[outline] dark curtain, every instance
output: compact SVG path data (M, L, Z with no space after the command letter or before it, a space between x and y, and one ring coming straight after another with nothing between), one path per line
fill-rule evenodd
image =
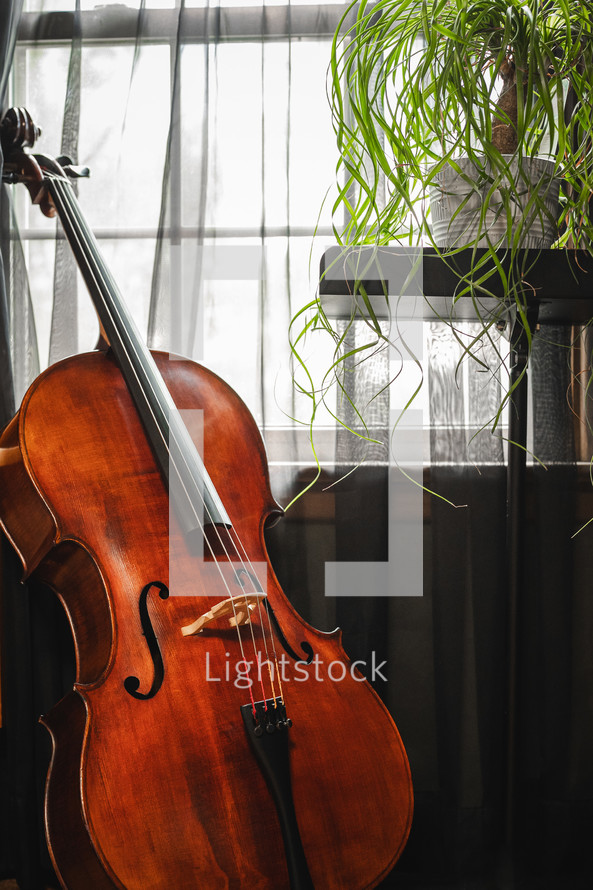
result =
M0 670L2 685L2 724L0 734L0 877L17 878L20 890L35 890L56 885L43 836L42 796L50 749L48 735L36 721L56 701L73 678L72 645L62 611L47 590L29 590L21 583L22 567L2 536L0 560ZM0 200L1 235L0 276L0 423L3 427L15 411L13 367L11 361L11 332L26 343L28 331L23 329L32 323L27 284L18 247L9 238L13 223L9 197L3 185ZM7 85L23 0L6 0L0 7L0 102L3 114L7 106ZM25 347L21 366L34 374L37 366L35 358Z
M515 692L514 729L509 728L509 570L507 560L507 469L501 440L491 436L470 445L485 459L474 465L466 459L468 434L454 420L462 417L464 390L450 385L456 366L455 346L440 327L431 331L431 468L425 471L424 483L441 497L424 497L424 596L411 598L359 596L324 602L324 565L327 560L381 561L387 559L387 467L364 465L326 491L331 503L313 517L304 504L270 532L272 551L282 581L302 613L326 629L342 626L346 651L354 658L386 664L387 683L377 677L376 687L390 708L406 745L414 780L415 814L409 842L396 868L381 887L401 887L510 888L584 888L590 885L593 868L590 838L593 827L593 669L593 603L589 592L593 561L590 526L576 533L593 514L593 491L578 440L588 449L586 376L575 368L575 352L584 352L587 366L591 338L568 328L541 328L535 343L531 361L533 450L542 463L528 461L524 492L524 546L520 561L517 662L513 669ZM323 475L325 488L348 470L347 451L360 459L361 442L342 441L340 472ZM480 413L479 399L490 405L492 392L472 390L474 421ZM450 424L438 426L445 404Z
M575 383L574 352L590 346L576 341L574 330L542 328L534 346L531 364L533 451L546 466L529 461L524 493L525 543L521 556L517 646L515 730L509 734L509 634L507 536L507 476L500 442L480 444L500 450L499 459L475 465L452 457L466 454L467 433L454 425L463 391L443 384L457 365L442 331L432 331L431 369L432 464L424 483L444 498L464 507L454 508L438 497L425 498L423 598L346 598L336 604L336 616L345 633L345 647L355 658L386 660L388 681L377 686L391 709L408 750L414 783L416 808L410 840L398 865L382 887L547 888L590 886L593 867L589 838L593 827L593 711L591 693L593 683L591 573L593 566L590 527L573 536L593 514L593 500L587 464L578 463L577 436L586 438L586 405L578 411L570 392ZM327 550L319 559L386 559L386 469L362 467L334 488L334 535L325 537ZM282 576L290 589L292 576L290 566L302 544L296 536L308 533L294 517L296 551L290 533L278 531L289 554ZM438 431L445 389L449 426ZM323 595L323 571L306 579ZM513 757L513 792L509 807L509 759ZM589 372L576 386L583 393Z
M0 256L0 323L0 422L4 425L14 412L14 400L10 354L10 346L8 310L2 256ZM17 28L23 0L3 3L0 13L0 99L2 111L6 109L6 97L8 80L16 38ZM1 209L2 236L3 241L8 231L8 213L6 201L3 194ZM2 151L0 146L0 168L2 164Z

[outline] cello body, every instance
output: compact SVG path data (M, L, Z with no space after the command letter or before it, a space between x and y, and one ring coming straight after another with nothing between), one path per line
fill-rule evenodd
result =
M155 353L159 370L188 427L251 563L263 574L268 602L277 622L284 700L292 725L287 729L291 796L311 884L289 875L286 840L277 801L252 751L240 710L250 702L245 662L255 664L265 645L263 621L256 613L242 630L247 654L229 621L214 619L197 634L185 636L182 630L229 596L222 573L215 571L207 550L186 539L170 509L168 492L124 381L110 351L99 351L66 359L43 373L28 391L20 411L0 438L0 516L4 529L21 558L26 575L34 574L55 589L69 617L76 651L76 685L43 720L54 740L46 795L46 830L50 852L62 885L69 890L285 890L307 886L320 890L360 890L376 886L390 871L405 845L413 813L409 766L397 728L382 702L344 654L338 632L324 634L305 623L286 599L270 565L264 542L264 525L282 512L271 495L265 451L257 426L242 401L220 378L193 362Z

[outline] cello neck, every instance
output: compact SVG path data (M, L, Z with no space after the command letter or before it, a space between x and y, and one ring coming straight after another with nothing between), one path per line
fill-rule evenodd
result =
M205 524L231 526L230 520L200 456L170 395L150 352L144 343L102 256L95 238L84 218L70 182L57 163L42 158L46 184L59 218L93 302L102 328L121 371L148 438L163 478L168 486L176 514L183 532L188 535L203 529Z

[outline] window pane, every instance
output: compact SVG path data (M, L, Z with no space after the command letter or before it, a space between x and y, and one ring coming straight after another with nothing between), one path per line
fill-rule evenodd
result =
M303 41L292 44L292 73L290 139L290 174L291 204L290 223L295 226L309 226L316 223L328 188L334 184L336 157L335 139L326 92L326 75L330 53L330 41ZM331 225L331 202L326 202L319 221L320 225Z
M261 186L262 102L261 43L220 44L209 49L198 46L185 47L182 56L182 119L187 127L182 149L184 160L183 167L186 184L183 203L183 220L185 224L195 224L196 191L201 185L201 162L206 163L203 147L204 119L209 128L208 139L207 179L209 187L205 224L209 226L230 227L260 226L262 203ZM204 96L206 80L205 57L208 51L208 93Z
M164 46L144 46L140 52L132 75L134 46L85 46L82 59L81 105L78 161L91 169L91 178L79 184L79 196L93 226L101 228L157 226L160 212L161 185L168 126L170 91L169 49ZM50 46L19 50L26 58L24 75L17 64L15 83L15 102L28 108L43 133L38 145L41 152L55 156L61 153L62 125L69 58L69 48ZM44 229L47 224L36 209L22 208L21 225Z
M156 227L159 218L162 175L166 146L170 89L168 48L164 46L144 46L140 52L132 75L133 47L129 46L86 47L83 56L80 150L79 160L91 167L91 179L79 187L86 206L92 209L93 226L109 228L116 224L123 227Z
M203 185L203 174L207 177L209 192L205 217L205 226L236 229L244 227L277 226L315 226L326 191L334 179L335 154L331 119L325 93L325 79L329 53L329 41L294 42L278 41L271 43L226 43L215 47L189 46L184 48L182 59L182 118L184 130L181 150L183 185L183 223L190 226L196 222L196 193ZM330 224L330 211L326 208L321 224Z

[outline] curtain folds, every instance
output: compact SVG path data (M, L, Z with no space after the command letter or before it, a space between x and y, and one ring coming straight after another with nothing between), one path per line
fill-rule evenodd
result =
M583 334L576 363L573 330L541 328L534 347L530 407L533 451L548 469L529 461L519 631L516 817L517 838L511 860L504 836L508 658L506 452L503 425L493 434L485 428L497 407L501 356L508 352L508 334L497 332L474 364L460 361L463 343L471 343L476 328L460 328L455 339L441 323L423 327L424 387L420 402L429 434L423 484L439 496L423 495L424 596L325 596L325 565L333 561L385 562L389 557L389 450L396 389L370 397L394 375L388 351L347 372L356 401L368 402L374 443L366 445L328 423L316 439L323 464L321 480L267 535L278 578L301 615L324 631L341 625L349 657L385 667L370 678L395 717L410 759L417 803L412 833L401 862L381 887L507 888L584 887L592 871L589 837L593 828L593 607L588 592L592 569L591 526L571 537L593 514L593 498L580 448L591 439L574 415L590 413L585 385L589 334ZM334 151L324 148L326 43L293 36L298 5L231 8L211 2L137 0L111 7L78 0L29 0L24 9L38 13L38 37L60 33L60 39L16 48L12 91L15 103L29 105L44 133L41 151L61 153L92 170L78 185L80 202L126 300L151 347L192 356L218 372L244 398L262 428L270 456L273 493L285 505L315 475L305 432L290 419L306 417L306 407L291 386L287 334L290 318L315 286L319 238L310 250L320 204L333 177ZM75 663L62 607L48 590L20 585L17 559L6 551L3 569L3 723L0 750L1 809L0 876L17 876L21 890L55 886L42 832L42 792L50 742L36 721L71 685ZM0 285L0 413L6 422L29 384L48 363L95 346L98 326L64 240L15 190L1 202L3 276ZM22 3L0 4L3 108L8 104L7 79ZM366 332L352 329L347 346L353 353ZM113 24L126 38L110 42L103 37Z
M14 400L10 340L10 318L5 286L5 277L3 273L0 277L0 422L3 426L14 412ZM8 83L17 33L18 24L22 6L22 0L3 3L0 14L0 105L4 112L6 106ZM9 208L4 193L0 204L3 247L6 246L5 236L9 229ZM2 256L0 256L0 271L2 271ZM2 163L0 148L0 168ZM4 249L2 255L7 255Z

